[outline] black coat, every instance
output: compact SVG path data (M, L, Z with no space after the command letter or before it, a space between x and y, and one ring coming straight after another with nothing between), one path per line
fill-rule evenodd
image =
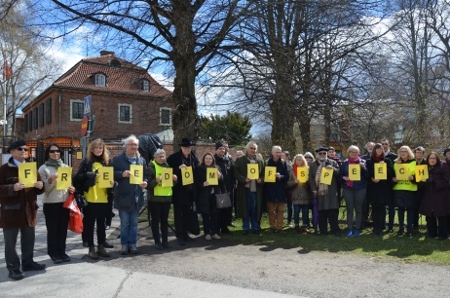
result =
M215 186L204 186L204 182L207 181L207 171L205 165L200 165L202 166L197 167L195 172L195 176L196 198L196 209L197 213L207 214L211 214L217 212L216 205L215 196L210 194L220 193L220 192L224 191L223 179L219 179L219 185Z
M266 163L266 166L272 166L276 167L276 172L281 174L280 179L276 178L275 182L265 182L264 184L265 194L268 202L282 203L286 202L286 186L289 179L289 172L287 167L287 163L283 160L279 159L277 163L274 162L273 158L269 158Z
M367 187L366 195L368 199L372 206L383 206L388 205L392 203L393 189L392 191L393 184L392 179L395 175L392 161L385 157L384 161L387 167L387 180L381 180L376 183L371 180L375 178L374 165L377 162L373 159L367 160L367 166L370 176Z
M428 216L436 216L434 217L446 216L450 214L450 193L449 189L450 183L450 177L449 170L446 164L441 164L438 166L434 166L432 169L429 165L429 179L425 182L421 182L422 187L421 198L421 202L419 208L419 213Z
M174 153L167 158L167 162L169 166L173 168L173 173L178 176L179 181L173 188L173 203L183 205L193 205L191 200L195 195L195 185L187 185L183 187L180 165L184 164L187 166L192 166L193 170L194 178L194 184L195 184L195 173L199 163L197 157L192 153L187 157L189 158L184 158L182 153L183 152L179 151ZM193 195L189 193L193 191Z

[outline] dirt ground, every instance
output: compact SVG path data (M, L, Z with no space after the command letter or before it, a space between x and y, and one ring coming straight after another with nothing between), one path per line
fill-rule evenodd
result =
M113 258L107 262L109 266L124 268L131 271L147 272L209 282L308 297L448 297L450 290L450 267L424 264L406 264L390 258L381 260L347 253L334 253L309 251L300 247L287 249L269 246L236 244L225 240L206 241L203 236L197 237L196 241L187 243L184 247L178 246L174 238L169 238L171 249L162 251L155 250L149 226L142 223L139 232L138 247L141 253L137 256L119 256L120 243L117 230L108 238L116 246Z

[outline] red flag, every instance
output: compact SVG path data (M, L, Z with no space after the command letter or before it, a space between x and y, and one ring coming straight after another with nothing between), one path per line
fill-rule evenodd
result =
M4 58L3 71L3 80L8 80L12 75L12 71L8 64L7 60L5 59Z

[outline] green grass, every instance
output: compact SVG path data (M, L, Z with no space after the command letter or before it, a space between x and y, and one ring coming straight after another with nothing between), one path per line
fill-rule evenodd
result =
M285 235L277 234L269 232L269 226L268 215L264 213L261 223L262 232L260 237L251 233L245 237L242 232L242 220L235 220L236 228L230 227L232 235L221 235L222 239L237 244L267 246L262 250L271 250L279 248L287 249L298 248L299 254L306 254L313 251L322 252L328 252L342 254L353 254L388 262L425 263L440 265L446 265L450 264L450 240L442 241L438 241L435 239L425 239L426 231L425 220L423 216L420 219L420 231L411 237L403 236L397 236L398 225L394 225L394 233L389 234L385 233L383 237L373 236L371 227L367 228L363 230L360 237L346 237L346 227L345 218L342 212L344 208L341 208L340 220L339 222L342 233L342 237L337 237L332 235L294 234L294 228L284 227ZM146 213L141 214L141 220L146 221ZM173 224L173 214L171 209L170 220Z

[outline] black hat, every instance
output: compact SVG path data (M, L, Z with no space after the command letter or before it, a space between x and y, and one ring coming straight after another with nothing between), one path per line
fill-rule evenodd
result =
M316 150L314 151L317 153L323 151L328 152L328 148L326 147L320 147Z
M14 149L18 148L22 146L26 146L28 144L23 140L18 140L13 142L9 145L8 152L9 154L11 150Z
M191 140L187 138L183 138L180 144L179 145L179 146L184 147L195 146L196 144L191 142Z
M445 156L447 152L450 152L450 148L446 148L444 151L443 155Z
M219 141L219 143L218 141L215 145L215 150L220 149L218 148L223 147L223 143Z

